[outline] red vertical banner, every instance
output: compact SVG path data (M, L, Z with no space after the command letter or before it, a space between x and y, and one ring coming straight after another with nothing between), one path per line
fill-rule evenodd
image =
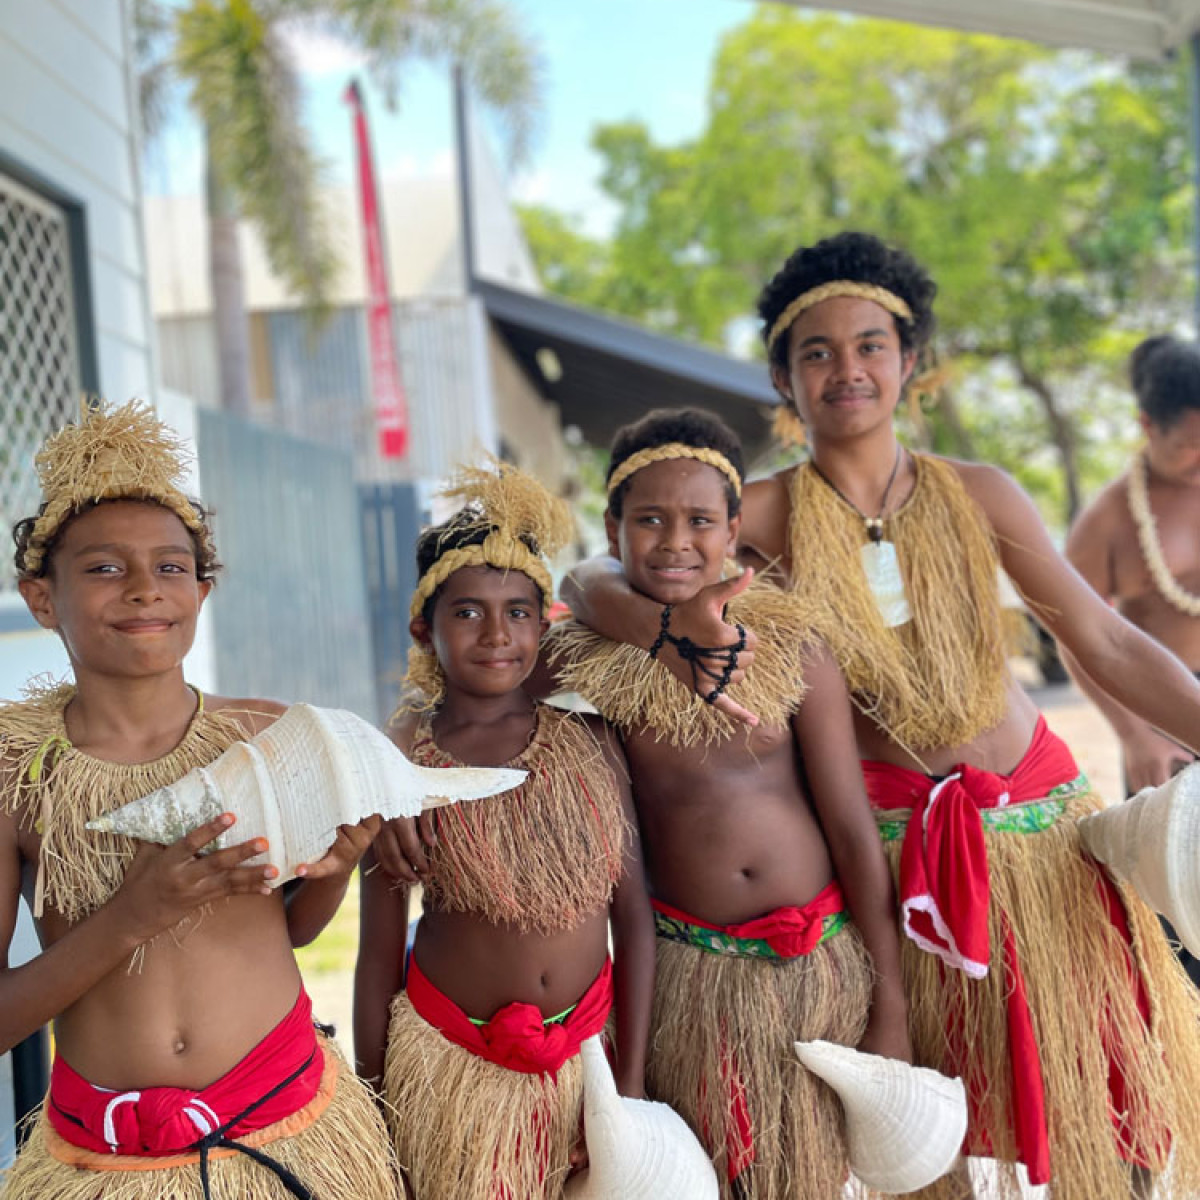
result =
M392 322L387 272L376 182L365 111L357 82L351 82L343 98L352 106L359 191L364 235L365 273L367 288L366 308L371 390L375 408L379 450L383 458L402 459L407 453L410 430L408 404L401 377Z

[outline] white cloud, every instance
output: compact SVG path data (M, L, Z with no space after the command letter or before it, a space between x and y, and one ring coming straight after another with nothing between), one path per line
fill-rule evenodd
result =
M361 51L309 22L290 22L282 27L283 41L298 72L305 76L316 77L333 74L347 74L362 70L366 64L366 57Z

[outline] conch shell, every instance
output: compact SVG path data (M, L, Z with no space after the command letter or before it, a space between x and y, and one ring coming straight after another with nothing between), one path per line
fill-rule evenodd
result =
M967 1126L966 1096L962 1080L826 1041L795 1042L795 1051L806 1068L826 1082L838 1094L845 1112L850 1166L855 1175L872 1190L893 1194L910 1192L928 1186L947 1172L959 1157Z
M295 877L297 866L319 860L335 841L338 827L379 813L386 819L417 816L424 809L497 794L519 786L527 772L500 768L426 768L413 765L383 733L351 712L297 703L251 741L233 744L208 766L194 769L174 783L89 822L86 828L168 845L224 812L234 813L237 822L208 847L214 849L266 837L270 850L249 863L269 862L280 870L273 887Z
M585 1132L590 1166L567 1183L563 1200L718 1200L719 1188L716 1173L706 1152L679 1115L666 1104L619 1097L599 1034L581 1044L584 1078Z
M1200 956L1200 802L1200 763L1187 767L1160 787L1144 789L1128 800L1079 819L1078 827L1085 849L1120 879L1131 884L1146 903L1169 920L1187 949Z

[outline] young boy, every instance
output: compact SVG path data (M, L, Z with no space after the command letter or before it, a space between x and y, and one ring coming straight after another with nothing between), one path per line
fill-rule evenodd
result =
M454 519L423 534L416 549L420 579L412 606L413 649L409 678L422 696L396 723L393 737L404 752L423 765L515 766L530 773L515 791L439 812L423 888L424 909L406 970L408 892L380 870L364 872L360 949L355 996L355 1039L360 1071L379 1089L386 1103L399 1157L418 1200L558 1200L562 1195L583 1115L581 1042L606 1028L615 1009L615 1079L624 1096L642 1095L654 938L621 752L601 722L536 704L522 686L535 664L553 584L539 552L553 553L571 531L565 506L511 467L465 473L451 493L469 503ZM608 958L610 913L614 959Z
M934 284L916 261L869 235L848 232L796 251L764 291L759 303L772 376L794 426L808 437L810 460L748 487L741 541L762 561L780 561L794 588L821 615L821 628L855 698L857 739L872 805L893 866L906 936L902 949L915 1059L966 1080L971 1105L967 1152L1001 1160L1004 1195L1020 1195L1017 1162L1058 1198L1113 1198L1146 1188L1171 1157L1172 1195L1200 1192L1200 1008L1146 905L1102 875L1081 849L1074 820L1100 806L1063 743L1053 735L1007 669L996 568L1002 564L1039 617L1101 687L1169 735L1193 747L1200 739L1200 688L1178 661L1114 613L1058 555L1028 495L996 468L910 453L895 439L894 412L932 329ZM606 630L629 618L639 599L601 566L586 594L569 597L580 617ZM929 1191L941 1196L971 1193L962 1176Z
M392 1200L398 1187L387 1137L369 1095L314 1028L291 945L312 939L333 912L378 820L342 830L331 853L311 867L289 906L267 884L276 868L243 863L270 848L258 840L209 854L200 852L233 823L227 814L164 848L87 831L85 822L172 781L269 725L283 711L276 703L202 696L184 682L182 663L218 565L204 512L180 492L181 447L149 411L132 404L112 411L96 410L48 440L37 459L45 501L15 532L21 593L40 624L59 633L71 661L74 684L31 692L29 700L0 708L0 945L7 951L22 890L32 906L44 952L23 967L0 969L0 1051L53 1018L57 1052L47 1102L1 1191L6 1200L244 1196Z
M758 653L733 699L761 716L755 731L736 724L710 705L728 685L733 651L697 647L672 632L672 609L718 581L737 541L742 480L741 450L732 432L707 412L663 410L618 432L609 462L606 530L633 588L660 607L660 634L649 653L607 640L574 623L554 627L549 643L564 686L579 692L622 731L643 838L659 943L647 1090L682 1113L714 1158L726 1200L821 1200L838 1195L848 1169L839 1102L823 1083L807 1073L791 1051L795 1040L825 1039L900 1058L909 1058L892 887L859 772L849 700L837 668L811 631L796 599L759 582L729 603L728 621L758 633ZM667 643L693 665L707 705L654 659Z

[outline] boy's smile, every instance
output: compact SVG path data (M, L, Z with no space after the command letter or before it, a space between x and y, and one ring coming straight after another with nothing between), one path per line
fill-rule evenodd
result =
M787 370L771 369L777 389L790 401L815 438L851 436L867 432L883 421L889 422L913 367L913 356L902 349L894 316L877 303L859 297L837 296L819 303L801 313L790 328Z
M718 469L694 459L677 458L651 464L635 472L628 481L619 520L608 513L605 520L612 553L620 558L632 587L662 604L686 602L705 586L720 581L725 560L734 555L740 517L728 517L728 481Z
M150 674L177 668L193 642L199 611L212 583L197 581L195 547L187 530L176 514L152 502L122 500L105 502L72 518L62 529L46 577L21 582L21 591L40 624L59 633L76 669L124 676Z
M541 618L541 596L535 583L522 572L474 565L454 572L444 583L435 600L431 624L418 616L410 625L417 640L431 642L448 684L472 695L499 696L517 689L536 664L539 642L545 626Z

